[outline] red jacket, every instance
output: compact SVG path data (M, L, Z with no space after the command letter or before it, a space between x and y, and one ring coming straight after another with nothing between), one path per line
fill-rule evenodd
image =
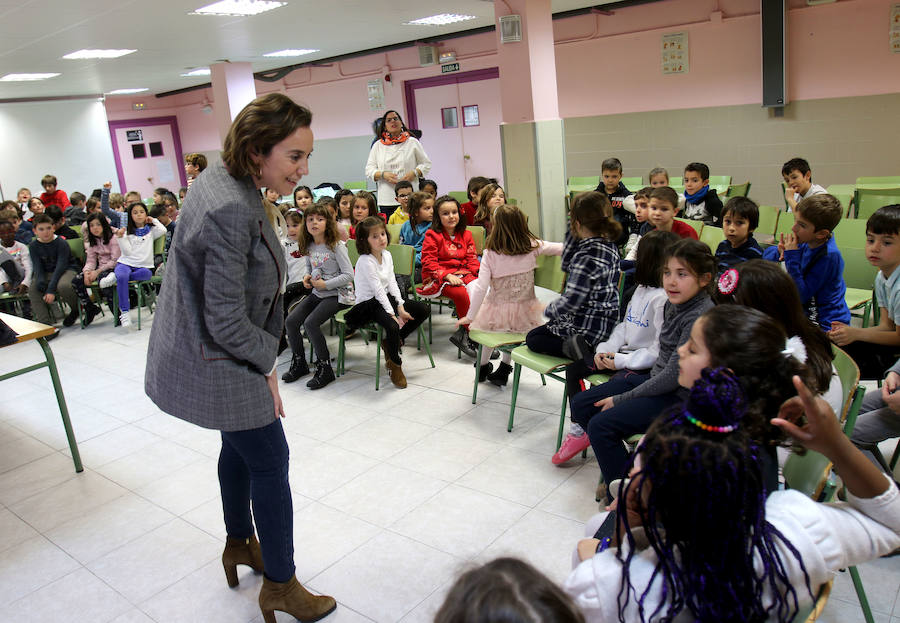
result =
M54 193L49 193L45 192L41 194L39 198L45 206L56 205L63 209L71 206L71 204L66 193L62 190L57 189Z
M472 201L469 201L460 205L460 211L461 215L465 218L467 226L474 225L475 216L477 209Z
M456 233L452 239L445 232L439 232L429 229L425 234L421 253L423 283L431 279L439 281L449 274L466 275L478 276L480 264L477 258L474 242L471 233L466 230Z
M672 232L683 238L690 238L696 240L700 239L699 238L696 231L688 224L677 220L673 220Z

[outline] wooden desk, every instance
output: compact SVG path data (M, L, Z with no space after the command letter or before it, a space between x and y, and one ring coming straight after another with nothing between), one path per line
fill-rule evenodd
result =
M57 331L54 327L0 312L0 319L18 334L18 343L36 340L43 350L45 357L45 362L29 366L0 376L0 381L6 380L45 367L49 369L67 438L74 462L76 472L82 472L83 468L81 460L62 389L53 355L46 338Z

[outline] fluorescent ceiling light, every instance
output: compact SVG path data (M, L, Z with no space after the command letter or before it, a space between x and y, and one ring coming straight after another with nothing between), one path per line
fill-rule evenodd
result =
M197 68L190 71L180 74L183 77L208 76L211 74L211 70L208 68Z
M109 95L121 95L138 93L150 90L147 88L126 88L124 89L119 89L108 92Z
M87 59L94 59L117 58L137 51L134 49L84 49L67 54L62 57L64 59L74 60Z
M279 51L264 54L263 56L268 57L293 57L300 56L313 53L321 51L318 49L287 49Z
M0 81L8 82L19 81L30 81L43 80L58 76L60 73L10 73L0 78Z
M213 15L236 16L249 16L256 15L286 5L286 2L271 0L220 0L219 2L215 2L197 9L189 14L194 15Z
M439 26L474 19L477 17L473 15L457 14L452 14L444 13L414 20L404 23L404 25L434 25Z

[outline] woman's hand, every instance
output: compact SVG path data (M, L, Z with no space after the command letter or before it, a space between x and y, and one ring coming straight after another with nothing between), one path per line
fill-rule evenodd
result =
M398 176L394 173L385 171L381 173L381 179L391 184L395 184L399 181Z
M594 403L594 407L600 407L601 411L608 410L614 406L613 397L608 397L600 400Z
M417 176L415 171L411 171L405 175L402 179L405 181L407 181L411 182L417 179Z
M279 417L284 418L286 417L282 400L279 393L278 384L277 371L266 376L267 384L273 399L274 407L274 411L276 419Z
M464 285L463 280L458 276L454 274L447 274L444 278L447 282L454 286L460 286Z

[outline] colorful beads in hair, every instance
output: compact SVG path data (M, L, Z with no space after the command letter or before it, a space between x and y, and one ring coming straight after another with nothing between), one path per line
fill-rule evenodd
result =
M680 414L683 419L704 431L719 433L730 433L737 429L740 420L746 412L746 396L737 378L727 368L720 367L716 368L705 368L701 373L701 377L693 384L689 398L683 406Z

